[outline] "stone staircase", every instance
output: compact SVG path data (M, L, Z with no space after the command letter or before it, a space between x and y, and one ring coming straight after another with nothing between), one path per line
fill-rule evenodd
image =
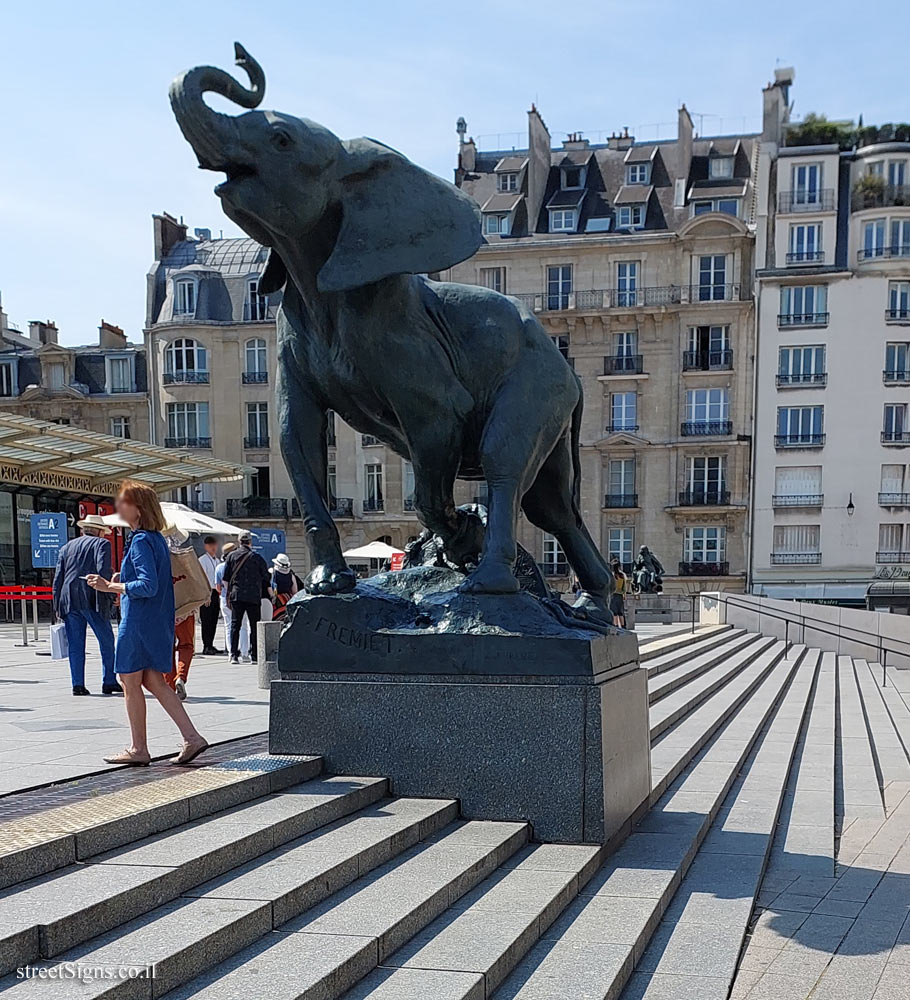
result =
M899 695L879 693L869 664L719 625L651 640L641 646L651 703L652 807L627 839L608 857L596 846L538 844L527 823L462 820L455 800L396 797L384 779L323 775L318 758L241 757L187 773L183 798L177 779L142 786L143 811L99 807L106 795L84 801L60 817L43 811L0 822L0 862L8 887L0 893L0 990L13 1000L33 998L168 998L311 1000L607 1000L708 1000L729 996L765 877L810 854L822 870L834 874L835 787L871 823L886 806L880 776L910 785L905 739L910 735L910 712ZM17 978L13 969L29 964L51 971L63 963L93 968L95 975L85 979ZM890 727L893 739L863 746L856 711L871 723ZM854 698L849 715L837 714L846 742L835 782L835 708ZM831 773L830 806L794 769L805 766L805 775ZM107 978L96 970L153 966L155 978Z

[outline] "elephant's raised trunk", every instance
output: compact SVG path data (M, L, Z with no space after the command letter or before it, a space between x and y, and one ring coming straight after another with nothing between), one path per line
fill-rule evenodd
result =
M265 79L263 71L258 62L249 55L240 43L235 43L235 62L247 72L251 87L245 88L229 74L218 68L207 66L197 67L187 71L174 80L170 88L170 102L181 130L196 152L202 166L219 168L223 163L228 139L235 133L236 125L230 116L213 111L203 100L205 92L216 93L241 106L252 109L259 105L264 95Z

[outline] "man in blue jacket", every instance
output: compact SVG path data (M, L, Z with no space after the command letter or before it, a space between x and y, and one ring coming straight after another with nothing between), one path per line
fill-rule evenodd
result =
M59 553L53 585L54 608L57 619L64 623L67 637L73 696L90 695L84 683L86 628L90 626L98 641L103 663L102 690L104 694L123 693L114 673L114 638L110 620L111 596L88 587L85 578L88 574L97 574L108 580L112 574L112 553L110 541L103 536L112 532L99 515L90 514L78 522L82 535L64 544Z

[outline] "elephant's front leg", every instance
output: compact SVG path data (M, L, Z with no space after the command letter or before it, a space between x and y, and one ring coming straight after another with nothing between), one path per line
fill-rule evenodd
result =
M304 589L311 594L327 594L351 591L356 587L356 576L344 561L338 532L329 510L327 500L327 416L325 408L313 398L301 380L279 374L278 392L281 448L303 514L306 538L311 558L312 569L304 580Z

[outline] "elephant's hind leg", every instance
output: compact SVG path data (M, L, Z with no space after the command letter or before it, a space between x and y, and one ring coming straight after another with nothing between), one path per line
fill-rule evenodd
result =
M483 555L477 568L462 585L463 591L481 593L513 593L520 588L513 572L517 553L516 526L521 499L536 477L541 466L555 444L564 433L566 419L557 400L550 400L550 406L534 406L529 388L537 382L537 373L533 367L526 371L517 370L502 388L485 426L481 442L480 455L488 486L488 518ZM576 400L566 398L568 415Z
M556 537L587 596L603 611L607 611L610 596L614 590L613 575L586 528L577 509L573 494L573 464L568 436L563 436L544 463L533 484L521 503L527 517L538 527Z

